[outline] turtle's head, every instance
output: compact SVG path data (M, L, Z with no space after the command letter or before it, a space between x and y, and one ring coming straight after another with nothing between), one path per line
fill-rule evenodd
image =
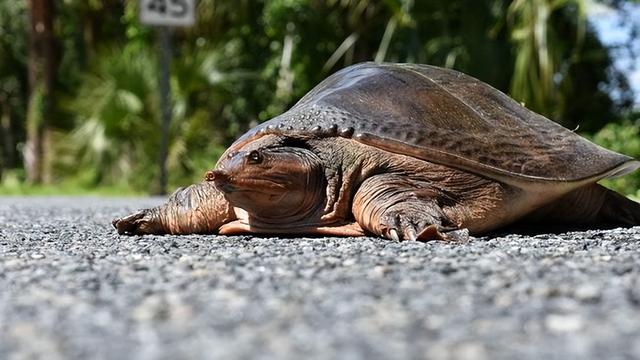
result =
M323 204L324 188L324 176L320 159L312 151L299 147L269 147L233 152L220 162L215 170L207 172L205 176L207 181L213 181L218 189L222 191L233 206L246 210L252 217L265 222L292 221L308 215Z

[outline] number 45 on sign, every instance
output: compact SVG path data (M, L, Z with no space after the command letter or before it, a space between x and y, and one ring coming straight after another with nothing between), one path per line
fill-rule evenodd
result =
M165 26L190 26L194 24L195 20L194 12L195 0L140 0L140 19L143 24Z

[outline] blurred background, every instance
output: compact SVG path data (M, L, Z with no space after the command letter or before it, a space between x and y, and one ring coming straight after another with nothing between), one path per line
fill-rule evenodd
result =
M640 158L640 1L608 0L197 0L195 25L171 29L171 119L167 158L169 190L201 180L203 172L212 167L226 146L251 127L285 111L317 83L340 68L362 61L415 62L453 68L474 76L511 95L526 106L611 149ZM0 0L0 194L84 193L119 194L163 193L159 178L160 135L159 56L157 28L139 23L139 0ZM626 194L640 196L640 175L636 174L606 184Z

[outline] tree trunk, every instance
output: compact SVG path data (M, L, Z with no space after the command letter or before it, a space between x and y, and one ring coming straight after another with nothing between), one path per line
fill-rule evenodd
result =
M13 160L14 155L12 151L13 146L12 131L10 120L10 114L8 106L5 104L0 103L0 143L2 146L0 149L0 182L2 179L3 168L9 168L12 166Z
M14 130L12 114L8 105L2 106L2 112L0 115L0 138L2 141L3 147L2 151L3 157L3 163L5 168L14 168L17 166L16 161L16 143L14 135Z
M42 183L44 174L43 159L45 152L45 139L51 124L51 117L53 112L55 83L58 64L55 39L53 31L54 7L54 0L28 0L29 18L29 53L28 66L29 88L29 101L27 117L27 137L24 152L24 164L28 183Z
M2 114L0 114L0 140L3 145L6 143L4 123L4 108L0 103L0 110L2 110ZM0 150L0 184L1 186L3 175L3 171L6 155L6 148L4 145Z

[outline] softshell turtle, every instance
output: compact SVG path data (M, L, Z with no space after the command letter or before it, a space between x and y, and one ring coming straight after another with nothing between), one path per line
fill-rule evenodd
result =
M491 86L457 71L424 65L363 63L346 68L330 76L307 94L289 111L250 130L229 147L212 170L205 173L205 181L176 191L166 204L114 220L113 224L120 234L257 233L354 236L372 234L391 239L447 239L494 230L516 221L590 225L613 224L632 226L640 224L640 205L597 184L598 180L628 173L640 167L640 162L629 157L600 147L540 115L529 110Z

